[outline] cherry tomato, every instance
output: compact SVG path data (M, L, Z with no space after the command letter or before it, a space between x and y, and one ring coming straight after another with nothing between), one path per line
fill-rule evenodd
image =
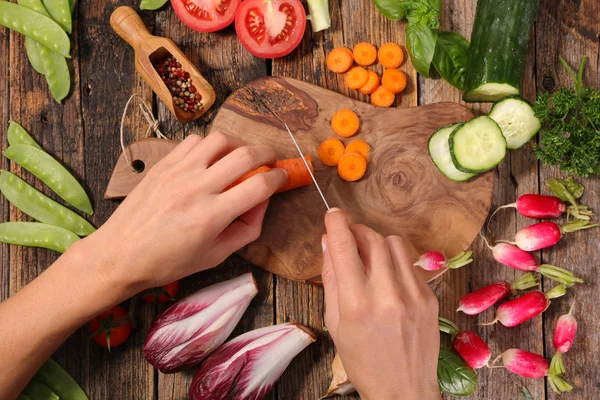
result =
M172 7L180 20L191 29L201 32L213 32L224 28L229 25L234 21L237 9L240 4L241 0L171 0Z
M303 38L306 25L306 13L300 0L245 0L238 9L235 20L235 26L237 34L244 47L254 55L263 58L275 58L287 55L297 47Z
M89 324L89 330L94 341L101 346L105 347L110 351L111 347L115 347L125 342L130 335L132 327L127 310L120 306L115 306L91 320Z
M164 303L168 302L173 301L179 290L180 286L180 281L178 280L161 287L150 289L142 293L142 300L147 303Z

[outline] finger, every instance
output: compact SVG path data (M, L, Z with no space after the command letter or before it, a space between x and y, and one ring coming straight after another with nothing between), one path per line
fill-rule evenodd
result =
M353 225L349 227L356 241L360 256L365 267L366 274L375 282L386 284L390 282L390 280L395 279L395 270L387 243L384 237L372 229L364 225Z
M244 146L246 144L241 140L225 134L219 131L214 131L201 141L201 143L193 148L183 157L181 161L184 168L194 169L199 168L206 169L223 157L225 155L240 147Z
M222 252L228 255L238 250L256 240L260 235L265 213L267 209L269 201L267 200L259 204L242 215L225 228L221 234L217 237L217 245Z
M201 143L203 139L200 135L194 134L190 134L169 153L164 157L162 161L169 164L175 163L180 161L194 148Z
M287 176L286 172L281 169L275 168L267 172L255 175L232 188L218 195L218 206L222 213L231 221L241 215L268 199L286 182Z
M393 261L398 278L398 281L403 287L414 295L417 291L421 291L424 284L422 280L418 279L416 272L416 268L412 264L404 240L398 236L393 235L385 238Z
M327 232L327 248L331 259L339 290L343 292L347 291L357 293L360 288L366 283L366 276L364 266L360 257L355 239L349 227L347 218L341 210L333 208L325 215L325 224Z
M257 145L255 146L245 146L237 148L215 163L209 169L209 178L210 186L219 193L246 174L262 166L274 164L277 158L276 152L271 146L265 145Z
M325 324L331 335L335 339L339 322L338 289L335 274L329 253L327 249L327 235L323 235L322 239L323 255L323 266L321 274L324 289L325 301Z

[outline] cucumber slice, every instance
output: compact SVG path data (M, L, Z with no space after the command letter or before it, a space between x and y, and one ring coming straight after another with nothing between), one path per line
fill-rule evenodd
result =
M463 95L463 100L466 102L491 102L499 100L507 96L520 95L520 90L519 88L506 83L485 83L475 88L470 90Z
M502 161L506 154L506 141L498 124L493 120L487 116L480 116L469 121L462 126L455 129L451 134L449 140L450 151L454 165L460 171L470 173L483 172L492 169Z
M506 140L508 149L518 149L528 142L541 129L541 124L539 120L535 115L531 105L523 99L518 97L510 97L502 100L494 104L488 116L494 120L499 125Z
M457 128L463 125L462 121L448 126L440 128L433 133L429 140L428 145L429 152L433 162L436 166L445 176L454 181L460 182L466 181L477 174L459 171L454 165L450 154L449 143L450 134Z

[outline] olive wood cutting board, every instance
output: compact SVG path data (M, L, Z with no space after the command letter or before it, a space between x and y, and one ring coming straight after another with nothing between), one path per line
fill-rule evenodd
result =
M352 223L366 224L384 235L400 235L408 242L412 259L416 260L421 252L438 250L451 257L468 248L483 225L491 204L493 185L493 172L485 173L465 183L457 183L449 180L438 171L428 155L427 144L429 137L437 128L474 117L468 109L455 103L441 103L409 108L379 108L301 81L279 77L267 77L255 81L236 91L227 99L212 123L212 128L242 139L249 144L271 144L277 151L280 159L298 157L298 153L283 125L264 105L276 112L289 126L304 153L312 157L316 178L330 206L344 209ZM314 185L274 195L267 210L261 237L238 253L248 261L276 274L294 280L319 283L322 264L321 237L325 231L323 222L326 209ZM336 136L331 127L331 117L341 108L349 108L356 112L361 122L360 131L351 139L340 139L346 144L353 139L362 139L371 145L372 152L365 176L359 182L345 182L338 176L336 168L324 166L318 159L317 148L323 140ZM428 280L440 274L422 271L423 278Z

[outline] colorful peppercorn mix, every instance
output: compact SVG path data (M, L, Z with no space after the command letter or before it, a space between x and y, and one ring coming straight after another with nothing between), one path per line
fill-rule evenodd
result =
M183 70L181 65L173 56L169 56L153 65L166 85L173 97L174 104L185 111L191 112L195 112L202 109L201 96L193 84L189 73Z

